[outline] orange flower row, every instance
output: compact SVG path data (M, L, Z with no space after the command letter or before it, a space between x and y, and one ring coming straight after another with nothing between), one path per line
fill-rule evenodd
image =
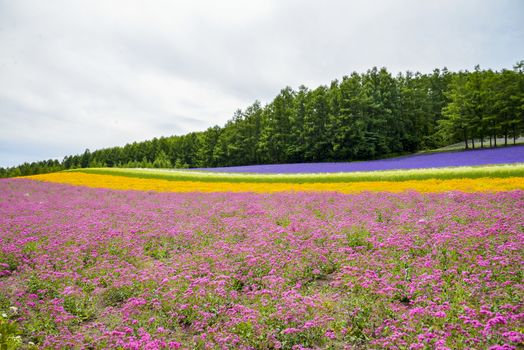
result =
M479 192L491 192L517 190L524 190L524 177L498 178L456 179L439 179L396 181L353 182L337 183L250 183L183 181L174 181L159 179L148 179L119 176L90 174L78 172L60 172L54 173L30 176L30 179L99 188L105 188L121 190L133 190L167 192L261 192L259 193L290 191L331 191L345 193L353 193L367 191L401 192L411 190L422 192L443 192L448 191Z

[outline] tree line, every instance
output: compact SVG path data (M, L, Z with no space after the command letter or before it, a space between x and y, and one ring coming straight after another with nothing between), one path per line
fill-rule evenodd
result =
M128 167L187 168L279 163L367 160L431 149L462 141L466 148L497 146L496 137L504 137L504 146L519 137L524 129L524 61L520 61L513 68L496 71L477 67L472 71L451 72L446 69L436 69L428 74L405 72L394 76L384 68L373 68L364 73L354 73L311 90L303 85L296 90L286 86L270 103L263 106L257 101L243 110L239 109L223 127L215 126L203 131L131 143L121 147L115 147L66 156L62 161L52 160L29 163L6 169L0 167L0 177L7 177L52 172L65 169L93 167Z

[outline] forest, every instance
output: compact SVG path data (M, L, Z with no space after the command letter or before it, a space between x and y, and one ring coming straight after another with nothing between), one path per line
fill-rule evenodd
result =
M452 72L443 67L428 74L408 72L394 76L385 68L373 68L364 73L354 73L313 89L301 85L296 91L287 86L269 103L263 106L258 100L243 110L239 109L225 125L211 127L204 131L160 138L92 151L87 149L81 154L65 156L62 161L50 160L22 164L14 167L0 169L0 177L10 177L52 172L66 169L91 167L192 168L260 164L368 160L433 149L456 142L464 142L466 150L470 148L506 146L514 142L524 131L524 59L511 68L497 71L476 66L474 70ZM502 145L496 143L497 136L505 139Z

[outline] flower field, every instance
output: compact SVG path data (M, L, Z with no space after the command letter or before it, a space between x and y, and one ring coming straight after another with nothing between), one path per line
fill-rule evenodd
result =
M499 148L481 149L453 152L440 152L425 154L418 154L387 159L355 162L321 163L279 164L240 166L223 167L206 169L204 168L199 170L208 170L224 172L269 173L312 173L325 172L329 173L338 172L370 171L400 169L411 169L440 167L463 166L474 166L496 164L504 164L520 163L524 162L524 146L515 146L508 148Z
M409 190L415 190L421 192L442 192L452 190L458 190L467 192L502 191L524 189L524 177L462 179L434 179L403 181L360 181L339 183L335 182L309 183L236 182L216 181L212 182L196 181L173 181L162 179L149 179L110 175L102 175L79 172L67 172L65 173L55 173L32 176L28 178L42 181L62 183L99 188L108 188L122 190L136 190L166 192L255 192L261 193L291 191L334 191L344 193L353 193L365 191L378 191L399 192Z
M219 178L184 180L179 177L140 178L138 173L113 173L65 172L0 181L0 348L80 349L319 349L520 349L524 344L524 179L514 169L504 169L501 177L435 178L388 181L370 181L366 176L340 182L308 177L299 181L263 182L250 177L234 182Z

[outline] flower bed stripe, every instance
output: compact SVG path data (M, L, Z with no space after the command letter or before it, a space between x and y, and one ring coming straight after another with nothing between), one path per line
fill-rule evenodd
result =
M259 174L206 172L200 171L176 169L140 169L118 168L84 168L71 170L67 172L79 172L103 175L111 175L142 178L160 179L174 181L228 182L281 183L319 183L324 182L329 183L340 182L399 181L435 179L456 179L489 177L493 178L524 177L524 163L512 164L486 166L466 166L441 168L374 171L354 172L330 173L284 174Z
M135 190L165 192L255 192L259 193L293 191L330 191L344 193L355 193L369 191L400 192L410 190L421 192L443 192L447 191L480 192L492 192L524 189L524 177L500 178L454 179L437 179L402 181L383 181L336 183L248 183L185 181L171 181L159 179L145 179L119 176L91 174L76 172L62 172L31 176L30 179L98 188L105 188L121 190Z

